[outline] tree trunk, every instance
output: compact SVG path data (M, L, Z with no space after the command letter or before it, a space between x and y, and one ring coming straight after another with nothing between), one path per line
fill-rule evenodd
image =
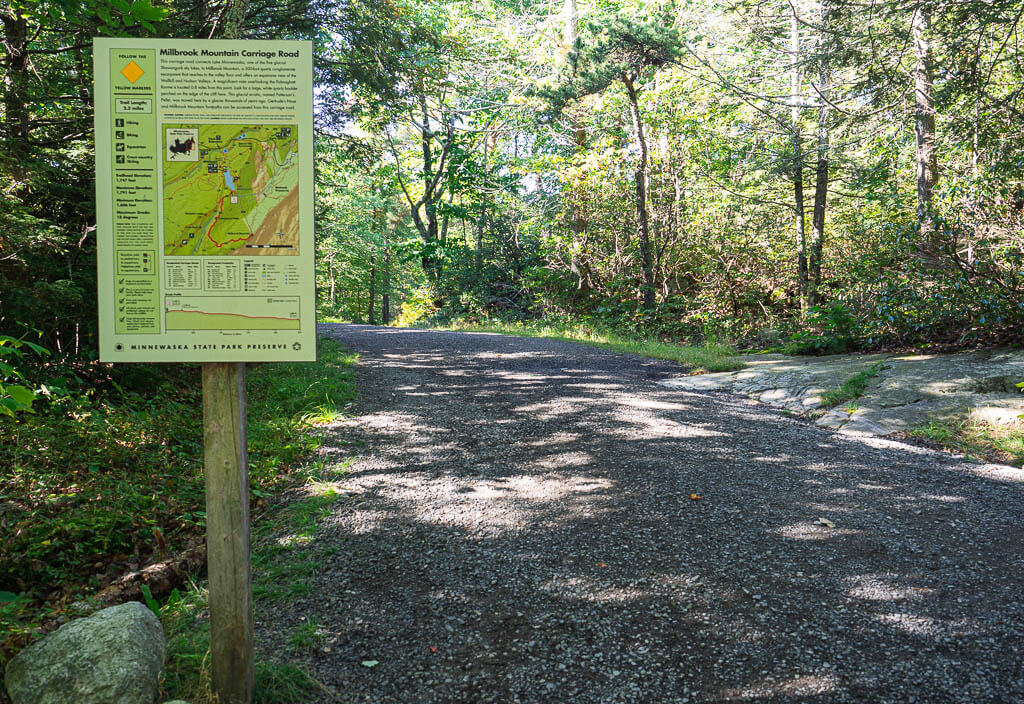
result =
M475 278L476 283L479 283L482 277L482 261L483 257L482 250L484 232L487 220L487 203L482 203L476 229L475 260L474 264Z
M439 230L434 190L434 179L431 140L433 136L429 126L430 120L425 95L420 97L420 104L423 122L421 130L421 143L423 159L423 166L424 192L423 197L426 220L426 231L424 239L426 245L437 244L439 237ZM423 258L422 265L424 270L432 284L437 285L439 278L436 260L431 254Z
M644 308L650 310L655 306L655 287L647 199L648 157L648 149L633 79L627 74L623 74L621 78L627 90L634 126L640 153L635 175L636 185L636 205L638 220L639 243L643 269L642 302Z
M817 304L819 300L819 289L821 281L821 264L829 178L830 146L829 118L830 106L827 101L831 83L829 18L829 9L827 0L821 2L821 33L819 51L819 74L818 89L820 101L817 130L817 153L816 176L812 221L812 240L809 261L809 277L808 298L811 304Z
M590 289L590 281L580 257L581 243L588 226L583 199L585 189L572 188L568 190L570 227L572 238L570 250L570 271L577 276L577 289L584 292ZM563 10L565 17L565 24L563 32L563 43L567 61L578 40L578 9L576 0L565 0ZM569 121L574 157L584 152L587 145L586 131L581 118L579 105L567 108L566 113ZM576 66L574 62L570 69L571 75L576 76Z
M390 250L385 250L383 266L382 299L382 323L387 326L390 322L390 303L391 281L391 255Z
M922 242L927 254L933 256L937 253L932 212L932 196L938 177L933 77L933 62L930 41L930 20L927 9L922 6L917 8L912 20L912 29L916 62L914 69L915 95L915 120L917 180L917 216L922 235Z
M375 310L376 288L376 273L375 256L371 256L370 260L369 283L368 323L371 325L376 325Z
M17 159L28 152L29 116L25 92L28 78L28 54L27 19L15 13L3 15L5 56L4 89L5 130L3 135L7 142L7 152Z
M330 286L329 291L329 298L331 306L332 315L335 311L336 291L336 275L333 263L333 257L327 261Z
M801 75L800 66L801 59L799 21L794 6L790 29L790 52L791 70L790 74L791 94L791 131L792 169L794 192L794 222L797 253L798 277L798 294L802 316L806 313L809 304L808 295L808 272L803 173L804 166L800 116Z

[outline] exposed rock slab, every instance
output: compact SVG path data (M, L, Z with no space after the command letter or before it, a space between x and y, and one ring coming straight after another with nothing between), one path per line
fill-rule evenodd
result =
M102 610L88 617L70 622L26 648L11 660L5 672L5 683L13 704L153 704L156 697L159 674L165 658L165 638L159 621L150 610L139 602L130 602Z
M877 436L906 431L935 419L949 419L969 414L983 421L999 424L1015 422L1024 412L1024 397L1014 385L1024 379L1024 350L990 349L947 355L837 355L813 358L800 358L781 355L746 355L741 358L747 366L741 371L675 378L661 382L668 387L694 391L721 390L741 394L796 413L814 415L818 424L850 435ZM839 387L852 376L881 363L881 368L861 397L841 407L818 413L823 392Z

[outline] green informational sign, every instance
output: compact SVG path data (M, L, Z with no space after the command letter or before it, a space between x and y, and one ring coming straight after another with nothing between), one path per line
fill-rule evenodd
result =
M294 41L224 41L96 38L94 42L98 281L101 361L114 362L192 361L197 362L313 361L316 353L313 202L312 43Z

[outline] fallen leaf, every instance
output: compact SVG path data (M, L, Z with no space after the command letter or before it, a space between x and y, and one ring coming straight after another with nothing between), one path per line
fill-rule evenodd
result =
M607 564L602 562L599 562L598 561L597 566L603 568L607 568L608 566Z
M835 528L835 524L831 521L822 517L819 517L816 522L816 524L824 526L830 528Z
M374 667L380 663L376 660L365 660L361 662L361 665L365 667L370 668Z

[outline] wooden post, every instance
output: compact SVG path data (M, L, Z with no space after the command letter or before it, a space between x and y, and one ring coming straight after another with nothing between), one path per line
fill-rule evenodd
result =
M250 571L249 491L247 458L246 363L203 363L202 368L204 442L204 459L206 482L206 511L212 686L220 704L252 704L254 679L253 631Z

